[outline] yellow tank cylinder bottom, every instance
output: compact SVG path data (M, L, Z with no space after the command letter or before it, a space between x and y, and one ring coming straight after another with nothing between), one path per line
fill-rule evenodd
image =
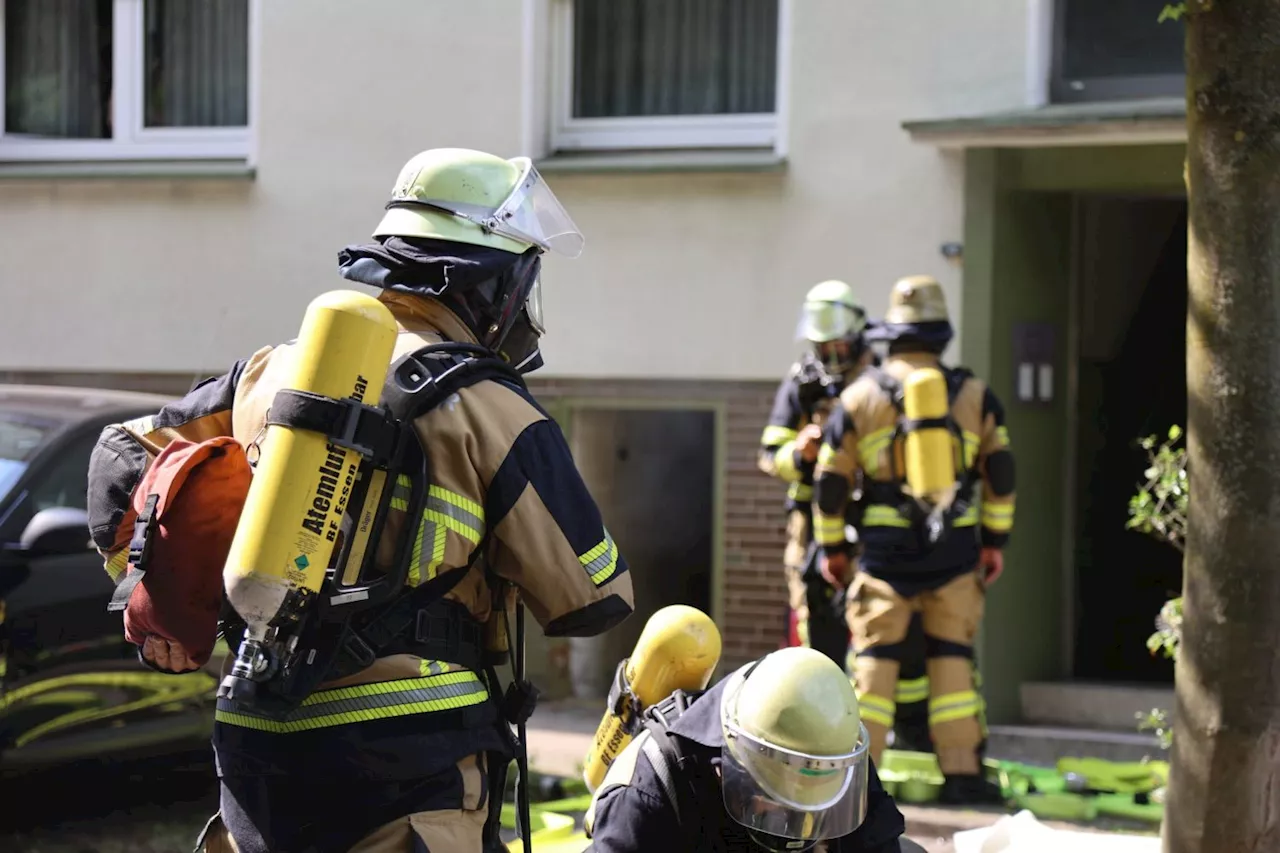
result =
M643 708L658 703L676 690L695 691L705 689L720 658L722 637L709 616L695 608L683 605L672 605L660 609L648 620L625 667L625 677L642 708L632 707L629 700L625 700L622 717L607 710L598 728L584 765L584 780L591 793L598 788L612 763L633 738L625 729Z
M361 459L357 452L332 445L326 435L272 424L264 430L254 475L224 569L224 580L230 602L248 625L247 637L261 638L268 622L278 614L287 594L296 589L320 590ZM296 342L287 354L289 368L283 387L336 398L355 398L368 405L378 405L399 329L388 308L370 295L348 290L326 292L310 302Z
M916 429L908 433L904 442L905 477L911 493L917 497L936 502L948 494L954 485L956 477L954 440L951 432L943 426ZM911 421L946 417L949 410L946 381L941 372L934 368L919 368L910 373L903 384L903 406L905 417Z

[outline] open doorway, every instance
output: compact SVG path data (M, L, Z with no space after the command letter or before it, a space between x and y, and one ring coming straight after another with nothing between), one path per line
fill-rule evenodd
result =
M1080 201L1077 223L1078 366L1075 484L1075 580L1073 677L1096 682L1172 683L1172 662L1150 654L1145 645L1160 606L1182 588L1181 556L1174 548L1145 534L1127 530L1128 503L1146 468L1146 455L1136 442L1145 435L1165 435L1171 425L1186 423L1185 349L1187 224L1185 199L1092 197Z
M635 595L635 614L602 637L571 639L569 667L573 694L580 698L601 698L606 695L618 662L629 654L650 615L663 606L683 603L713 615L713 571L715 522L716 414L714 410L634 408L574 408L569 418L569 443L585 482L598 503L608 529L629 564Z

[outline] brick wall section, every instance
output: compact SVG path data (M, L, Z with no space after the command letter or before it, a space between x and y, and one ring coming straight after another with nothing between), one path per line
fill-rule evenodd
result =
M717 402L725 404L727 438L725 468L723 533L724 573L723 665L731 668L778 647L786 632L785 587L780 566L785 536L782 509L785 487L757 470L756 459L759 438L771 404L776 383L745 381L605 380L533 379L529 384L536 395L547 404L563 396L604 401L610 399ZM0 382L100 387L181 395L202 378L191 374L118 374L83 372L6 372L0 372Z

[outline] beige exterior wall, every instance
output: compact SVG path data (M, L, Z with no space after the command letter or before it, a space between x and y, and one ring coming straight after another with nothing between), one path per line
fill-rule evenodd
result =
M473 0L425 4L416 0L332 0L260 0L254 178L0 178L0 287L8 310L0 313L0 370L217 371L263 344L293 337L308 299L342 283L335 274L337 249L368 237L402 162L422 148L456 144L515 156L526 144L539 145L537 86L524 79L544 69L536 26L526 26L543 0ZM759 172L547 174L588 238L586 253L576 261L551 258L546 273L548 377L775 379L794 355L792 334L799 297L810 284L829 276L849 279L878 314L894 276L927 271L941 277L958 314L959 270L940 257L939 245L961 238L962 165L958 157L909 142L900 121L1025 104L1028 2L1007 0L968 4L929 0L870 4L836 0L784 0L791 45L783 104L785 169Z

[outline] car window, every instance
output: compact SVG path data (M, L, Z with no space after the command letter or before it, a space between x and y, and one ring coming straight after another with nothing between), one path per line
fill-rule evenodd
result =
M56 421L33 417L11 412L0 412L0 497L5 497L26 469L31 458L47 439L61 424Z
M45 509L56 507L72 507L87 510L87 474L91 454L98 438L97 434L91 433L79 436L60 449L56 461L47 466L41 474L29 486L29 512L31 516Z

